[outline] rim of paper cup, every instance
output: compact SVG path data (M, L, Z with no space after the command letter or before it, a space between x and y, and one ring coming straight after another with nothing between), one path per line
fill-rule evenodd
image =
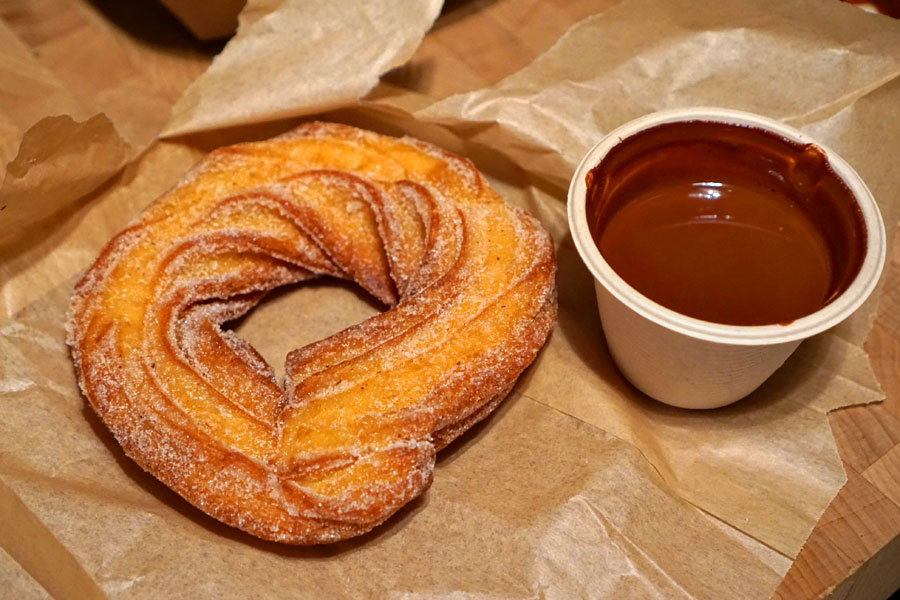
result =
M782 343L804 339L833 327L848 317L863 304L876 286L885 262L885 230L880 212L871 192L853 168L833 150L800 131L779 121L744 111L709 107L660 111L649 114L624 124L608 134L588 152L576 169L569 188L567 207L570 231L579 254L594 277L616 298L638 314L668 329L702 340L735 345L758 345ZM860 207L866 231L866 253L859 271L846 290L821 309L786 324L756 325L730 325L706 321L684 315L651 300L626 283L608 264L595 244L588 226L586 211L586 175L613 148L632 135L654 126L683 121L715 122L756 127L802 144L813 143L824 152L833 170L846 184Z

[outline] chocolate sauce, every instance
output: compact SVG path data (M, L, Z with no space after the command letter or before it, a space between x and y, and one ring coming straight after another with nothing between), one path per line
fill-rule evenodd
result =
M593 239L607 262L628 283L645 296L682 314L713 322L737 325L785 324L820 309L848 287L860 269L866 250L866 231L861 212L846 184L832 171L823 152L815 146L795 143L757 128L697 121L660 125L631 136L611 150L587 176L587 216Z

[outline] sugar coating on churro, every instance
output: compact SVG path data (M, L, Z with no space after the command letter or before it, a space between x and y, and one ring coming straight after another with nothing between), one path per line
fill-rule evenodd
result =
M310 123L272 140L235 145L212 152L111 242L75 288L67 325L68 339L83 392L130 457L194 505L222 521L264 538L295 544L327 543L369 531L429 486L436 452L491 411L503 398L548 337L556 317L555 260L551 239L533 218L503 202L469 161L418 140L390 138L343 125ZM257 350L221 325L246 313L272 288L322 275L352 280L390 307L386 312L289 354L283 388Z

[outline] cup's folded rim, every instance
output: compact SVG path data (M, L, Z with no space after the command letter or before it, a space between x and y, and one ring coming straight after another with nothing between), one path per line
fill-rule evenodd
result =
M877 204L869 189L853 168L833 150L793 127L779 121L747 112L715 107L693 107L668 110L652 113L626 123L608 134L587 153L576 169L568 190L567 208L570 231L578 253L596 280L621 302L642 316L664 327L691 337L717 343L740 345L764 345L784 343L806 338L833 327L848 317L862 305L876 287L886 259L886 238L884 224ZM866 230L866 254L858 274L844 292L821 309L787 324L744 326L715 323L683 315L651 300L627 284L607 263L596 246L589 230L586 212L586 175L614 147L627 138L645 129L666 123L691 121L716 122L749 126L765 130L802 144L814 144L824 152L834 172L844 180L860 207Z

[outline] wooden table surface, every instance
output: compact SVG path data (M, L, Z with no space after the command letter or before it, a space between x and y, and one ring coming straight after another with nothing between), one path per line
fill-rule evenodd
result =
M882 599L900 587L900 252L896 246L886 271L879 314L866 346L887 399L881 404L848 408L831 413L829 417L849 480L823 516L776 593L776 598ZM197 43L178 22L152 0L123 3L112 0L0 0L0 17L33 52L35 56L87 104L117 94L149 94L163 104L175 102L185 85L203 70L222 43ZM489 85L521 68L546 49L574 22L614 4L616 0L446 0L442 15L411 61L385 78L386 84L413 90L435 99ZM78 77L85 64L108 71L107 79L86 83Z

